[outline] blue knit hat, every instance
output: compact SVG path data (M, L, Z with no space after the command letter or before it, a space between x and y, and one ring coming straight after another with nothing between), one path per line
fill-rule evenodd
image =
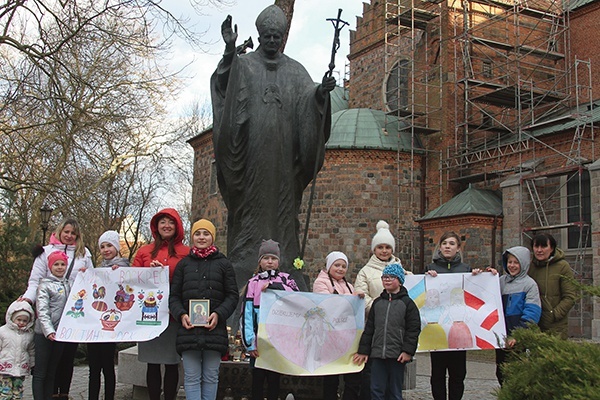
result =
M383 271L381 276L386 275L394 276L398 278L401 284L404 284L405 280L405 272L401 264L397 263L393 263L386 266Z

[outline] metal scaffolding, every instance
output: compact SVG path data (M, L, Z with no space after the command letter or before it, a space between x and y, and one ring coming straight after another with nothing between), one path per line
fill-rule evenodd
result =
M398 148L398 182L406 187L410 204L416 205L420 203L417 197L422 189L415 175L415 149L420 146L419 136L437 133L441 129L442 111L442 64L443 54L441 50L442 20L443 0L387 0L384 5L385 19L385 48L384 59L386 80L384 84L384 98L386 110L386 126L397 126L400 135L409 133L411 139L409 177L406 185L404 166L401 161L400 153L405 153L407 149ZM418 230L413 221L406 221L404 226L400 225L400 229L407 231L410 236L410 265L415 265L415 255L419 252L416 245ZM398 196L398 212L404 208L400 206L402 196ZM407 220L398 214L398 221Z

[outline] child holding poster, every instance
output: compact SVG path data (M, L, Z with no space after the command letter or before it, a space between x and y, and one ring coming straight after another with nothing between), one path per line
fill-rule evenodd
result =
M116 347L116 342L111 342L107 343L87 343L87 355L89 367L89 371L88 400L98 400L100 391L101 379L101 374L104 376L105 400L113 400L115 395L115 390L116 382L114 365L114 355ZM98 239L98 243L103 260L97 268L112 268L113 270L120 267L130 267L129 260L120 256L120 241L119 232L110 230L103 233ZM104 297L103 288L94 286L93 296L96 300Z
M41 279L37 288L36 304L37 316L34 339L35 349L35 366L32 385L34 399L48 399L52 397L56 374L62 374L66 372L57 369L66 343L56 341L56 329L60 321L70 290L69 280L65 278L68 259L66 254L61 251L54 251L48 257L47 264L52 275Z
M353 286L345 278L348 268L348 258L343 252L333 251L326 256L326 266L325 270L321 270L313 285L313 293L352 295L357 295L361 298L364 298L364 293L355 290ZM358 400L360 388L361 372L342 375L344 380L344 387L342 400ZM323 379L323 384L324 400L338 400L339 375L326 375Z
M264 399L264 382L267 381L267 400L277 400L279 395L280 381L280 373L255 367L255 361L259 354L257 348L258 316L261 293L267 289L291 291L298 291L297 284L289 274L279 271L280 250L278 242L264 239L259 249L258 260L259 265L255 274L248 282L244 292L240 327L244 346L250 354L250 364L252 368L252 399Z
M372 237L371 246L372 255L365 266L358 272L355 283L355 289L365 294L365 304L367 315L371 307L373 301L380 295L383 290L383 285L381 281L381 273L386 266L393 263L401 265L400 259L394 255L395 249L395 241L394 237L391 233L387 222L381 220L376 224L377 233Z
M538 286L534 280L528 274L531 257L530 250L522 246L516 246L506 250L502 256L502 263L505 274L500 277L500 285L507 335L505 345L507 349L514 347L517 341L509 336L514 329L521 327L526 327L528 323L538 324L541 316L541 303ZM503 382L502 365L505 361L507 351L503 349L496 349L496 376L501 386Z
M171 315L182 324L177 333L176 350L182 356L184 371L184 386L187 399L215 400L217 395L220 363L222 356L226 354L229 346L226 321L234 312L238 301L238 288L232 264L214 244L216 229L213 223L203 218L193 223L190 254L177 263L170 286L169 307ZM203 322L207 325L197 326L193 316L204 314L208 316ZM199 300L208 300L208 306L204 306Z
M353 357L353 361L359 366L369 360L372 364L370 392L373 400L402 400L402 392L405 364L411 361L413 356L416 352L421 323L419 310L403 285L405 280L405 273L400 264L390 264L384 268L381 278L385 290L373 302L359 346L358 351Z

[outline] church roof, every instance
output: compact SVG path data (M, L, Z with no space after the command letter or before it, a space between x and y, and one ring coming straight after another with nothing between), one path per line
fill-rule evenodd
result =
M404 121L399 121L397 117L392 116L388 116L382 111L363 108L358 109L349 109L338 111L332 115L331 135L329 140L326 145L326 149L334 149L338 148L347 149L367 149L400 150L410 151L411 147L411 136L409 131L399 130L399 128L408 126ZM423 149L417 137L415 137L415 149Z
M330 92L331 110L332 115L338 111L348 109L349 105L348 98L349 98L347 89L337 86Z
M467 189L440 206L430 212L418 220L420 221L434 219L444 218L462 215L477 215L498 216L502 214L502 199L496 191L477 189L470 185Z

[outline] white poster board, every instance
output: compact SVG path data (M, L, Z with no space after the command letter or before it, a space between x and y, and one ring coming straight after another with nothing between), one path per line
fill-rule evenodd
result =
M420 311L422 324L417 351L494 349L503 347L506 332L499 281L499 276L488 272L475 275L469 273L459 274L438 274L436 278L428 275L407 275L405 284L410 296L416 303Z
M256 360L256 366L288 375L312 376L349 373L361 371L364 366L357 366L352 361L352 357L357 351L360 338L364 329L364 301L357 296L333 294L318 294L303 292L289 292L277 290L267 290L261 297L261 303L259 315L258 348L259 356Z
M107 268L88 269L77 274L70 293L55 336L58 341L86 343L93 342L141 342L150 340L160 335L167 328L169 316L168 300L169 296L169 268L119 268L115 270Z

